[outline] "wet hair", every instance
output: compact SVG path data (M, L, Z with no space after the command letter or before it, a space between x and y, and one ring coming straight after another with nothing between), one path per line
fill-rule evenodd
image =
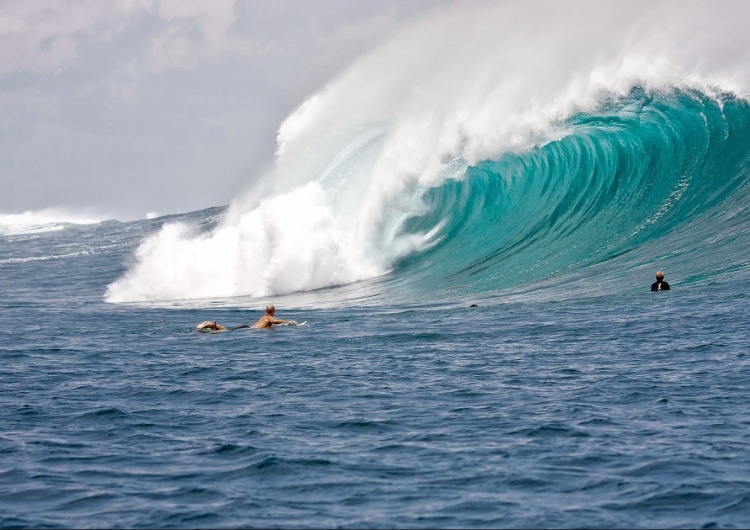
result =
M269 314L275 312L275 308L273 305L269 305L267 306L266 307L266 313Z
M658 271L656 274L656 278L664 278L664 273L662 271Z

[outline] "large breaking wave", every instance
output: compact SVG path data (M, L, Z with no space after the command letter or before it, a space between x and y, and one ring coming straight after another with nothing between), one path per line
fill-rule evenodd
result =
M249 193L237 198L220 224L207 232L184 223L170 223L142 243L128 272L109 286L105 298L112 302L278 295L342 285L378 277L376 289L406 299L496 292L535 284L578 287L584 281L589 292L615 289L631 271L664 266L688 281L701 281L726 272L749 269L747 184L750 167L750 107L748 103L750 38L742 24L744 3L722 3L726 16L717 17L706 3L565 3L457 7L410 27L361 60L302 105L280 126L276 166Z

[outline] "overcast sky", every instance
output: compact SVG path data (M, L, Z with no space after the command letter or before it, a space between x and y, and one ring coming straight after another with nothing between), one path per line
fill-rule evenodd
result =
M0 215L57 207L72 211L103 215L124 220L142 217L151 212L162 214L183 212L229 203L273 162L277 129L283 118L352 61L410 21L448 4L450 0L37 0L0 0Z

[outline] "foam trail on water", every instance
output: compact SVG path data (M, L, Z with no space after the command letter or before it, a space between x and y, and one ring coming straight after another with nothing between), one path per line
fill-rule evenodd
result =
M423 191L452 178L462 178L468 166L563 137L569 132L565 120L577 113L595 109L604 99L626 95L636 84L649 91L691 86L704 92L729 91L745 96L750 85L750 36L745 27L750 3L722 2L722 16L715 14L716 6L697 2L642 2L608 3L536 2L491 5L461 3L409 27L358 62L305 103L279 126L276 168L248 196L237 198L223 223L209 234L197 234L185 225L168 225L138 248L135 266L108 288L106 299L112 302L280 294L342 284L384 273L402 256L432 245L439 236L439 223L422 234L406 234L401 230L407 218L424 212Z

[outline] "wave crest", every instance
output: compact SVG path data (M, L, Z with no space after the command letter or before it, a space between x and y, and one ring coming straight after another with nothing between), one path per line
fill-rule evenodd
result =
M680 180L671 178L689 160L701 165L708 160L691 152L662 157L655 167L639 167L653 159L643 146L679 149L679 139L662 134L671 130L696 136L694 146L712 147L697 137L717 134L722 125L693 124L721 106L725 92L744 94L750 84L750 37L739 16L711 17L711 5L680 2L628 4L548 3L458 6L410 27L352 66L280 125L275 171L248 197L239 197L224 222L211 233L194 233L188 226L168 225L138 248L135 266L107 289L107 301L162 300L246 295L265 296L344 284L419 262L419 276L430 281L460 277L460 285L508 285L497 268L476 280L460 273L478 274L469 263L491 256L526 256L516 270L551 274L605 255L592 251L566 254L567 259L546 260L557 241L525 227L524 223L546 223L563 241L581 225L589 227L576 233L595 248L626 249L618 240L636 241L645 227L670 221L674 203L683 205ZM604 200L610 188L643 195L649 209L626 197L623 202ZM640 118L658 119L665 112L658 142L643 136L659 128L641 127ZM507 186L509 178L536 183L526 199ZM508 215L509 196L518 198L517 217L501 218L485 209L494 207ZM659 94L686 107L649 106L648 97ZM507 223L509 218L516 222L499 235L489 227L489 220ZM719 104L691 106L691 90ZM639 211L623 226L618 220L626 207ZM727 11L746 12L745 3L724 3ZM612 159L617 161L616 180L605 174ZM538 242L536 253L522 254L529 240ZM414 252L435 258L445 251L444 261L414 258ZM608 105L616 107L616 120L607 125ZM576 164L590 164L584 177L575 174ZM660 170L670 174L666 188L659 184ZM541 156L547 166L530 167ZM504 167L515 159L519 171ZM493 181L477 186L490 173Z

